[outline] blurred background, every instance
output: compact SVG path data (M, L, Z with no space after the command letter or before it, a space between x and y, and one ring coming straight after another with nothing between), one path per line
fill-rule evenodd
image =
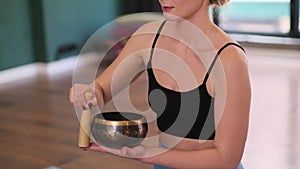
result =
M157 0L22 0L0 0L0 149L0 168L6 169L17 168L45 168L49 169L66 168L101 168L105 169L124 168L154 168L152 166L106 154L82 151L76 147L78 123L73 107L68 102L68 90L72 84L72 77L77 58L85 44L93 34L110 22L122 16L143 12L161 12L160 7ZM221 8L211 7L211 17L217 25L245 47L249 62L253 91L249 135L244 156L242 161L246 169L300 169L300 112L299 108L300 100L300 34L299 13L300 7L299 0L231 0L229 4ZM106 66L113 61L133 31L146 22L161 19L161 16L153 13L148 13L131 21L125 20L119 21L117 26L107 30L107 37L101 40L93 39L96 47L91 50L109 50L104 57ZM139 83L145 82L141 79L136 84L136 94L140 89ZM82 70L88 71L88 67Z
M131 13L142 12L160 12L160 8L157 1L119 0L112 0L108 1L100 0L90 0L86 1L76 0L53 0L49 1L43 0L0 0L1 13L0 18L0 70L4 70L23 65L36 62L50 62L78 54L79 50L89 37L99 29L119 16ZM212 10L215 21L219 24L221 28L231 33L238 33L241 35L239 40L252 41L251 37L246 37L246 35L256 35L282 37L299 38L299 4L298 0L232 0L230 4L218 10ZM282 41L270 41L266 38L267 43L282 43Z

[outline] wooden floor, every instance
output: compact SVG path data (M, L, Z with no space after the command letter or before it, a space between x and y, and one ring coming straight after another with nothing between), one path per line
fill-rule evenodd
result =
M1 95L0 98L0 147L1 151L0 156L0 169L42 169L50 166L54 166L65 169L79 169L83 168L96 169L113 169L126 168L130 169L153 168L153 166L142 164L136 161L122 158L107 154L83 151L77 147L78 128L79 124L73 107L68 101L68 90L71 85L71 71L65 74L50 78L44 77L36 77L27 79L6 85L1 85L0 90Z
M72 80L72 71L50 77L44 76L39 76L18 81L0 86L0 169L43 169L51 166L55 166L62 169L78 169L83 168L94 169L149 169L154 167L140 163L136 161L98 152L86 152L76 147L77 142L78 128L79 124L73 106L68 103L68 89L70 88ZM249 58L251 78L253 90L249 135L244 156L242 161L246 169L300 169L300 112L299 108L300 98L300 57L297 59L292 56L300 55L300 51L295 51L288 54L283 51L273 52L275 56L270 57L269 51L252 49L248 48L248 54Z

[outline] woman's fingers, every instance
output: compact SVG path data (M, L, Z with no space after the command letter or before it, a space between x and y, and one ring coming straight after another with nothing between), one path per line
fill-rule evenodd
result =
M131 148L127 147L123 147L120 149L115 149L106 147L99 145L96 143L91 143L90 147L86 148L84 148L84 150L97 151L114 154L115 155L121 156L129 158L142 158L145 154L147 150L147 148L145 146L141 145Z
M69 99L71 103L78 107L80 107L80 106L85 108L89 108L97 104L97 99L95 95L96 89L89 85L80 84L76 84L70 89L69 94ZM91 98L87 101L86 95L84 94L88 92L93 93L93 97Z
M69 93L69 100L71 104L74 104L74 99L73 92L73 88L70 88Z
M90 107L97 105L97 98L94 96L92 99L87 102L87 105Z
M140 146L132 147L134 148L124 147L122 148L120 154L121 152L121 156L132 158L139 158L143 156L144 155L146 151L146 147L142 145L138 145Z
M92 143L88 149L87 147L87 150L98 151L104 152L108 152L106 149L98 145L99 144Z

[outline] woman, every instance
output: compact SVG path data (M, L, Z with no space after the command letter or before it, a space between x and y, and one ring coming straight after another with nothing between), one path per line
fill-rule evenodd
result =
M95 81L92 85L75 84L70 91L70 101L77 106L93 105L97 104L101 107L114 96L112 91L119 91L128 84L127 77L131 76L136 72L147 69L148 75L148 98L151 109L158 114L157 125L162 134L160 136L160 147L152 147L139 146L132 148L125 147L120 150L109 150L93 143L88 149L97 151L108 152L128 157L139 157L138 160L155 165L155 168L191 168L202 169L218 168L231 169L242 168L240 163L243 153L247 135L251 94L250 84L246 57L243 49L213 23L209 15L209 5L224 5L229 0L159 0L166 21L147 24L143 26L131 37L118 57ZM95 91L95 98L87 104L84 98L85 91ZM212 57L210 52L205 53L210 46L217 50ZM191 23L195 28L182 26L185 22ZM176 69L171 69L174 63ZM190 126L188 120L193 120ZM197 53L197 46L201 46ZM196 29L202 32L197 34ZM176 66L185 67L180 69ZM185 125L189 126L182 130Z

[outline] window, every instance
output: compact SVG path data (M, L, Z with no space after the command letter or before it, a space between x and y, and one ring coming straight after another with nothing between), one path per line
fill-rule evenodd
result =
M300 21L300 11L299 13L300 9L300 4L298 0L298 32L300 32L300 23L299 25Z
M226 31L236 33L249 33L256 34L285 36L300 37L299 34L300 29L298 19L299 21L299 0L231 0L229 5L222 7L218 10L219 14L217 15L218 25ZM296 32L293 28L296 23ZM297 5L296 9L293 5ZM297 20L297 22L294 21Z

